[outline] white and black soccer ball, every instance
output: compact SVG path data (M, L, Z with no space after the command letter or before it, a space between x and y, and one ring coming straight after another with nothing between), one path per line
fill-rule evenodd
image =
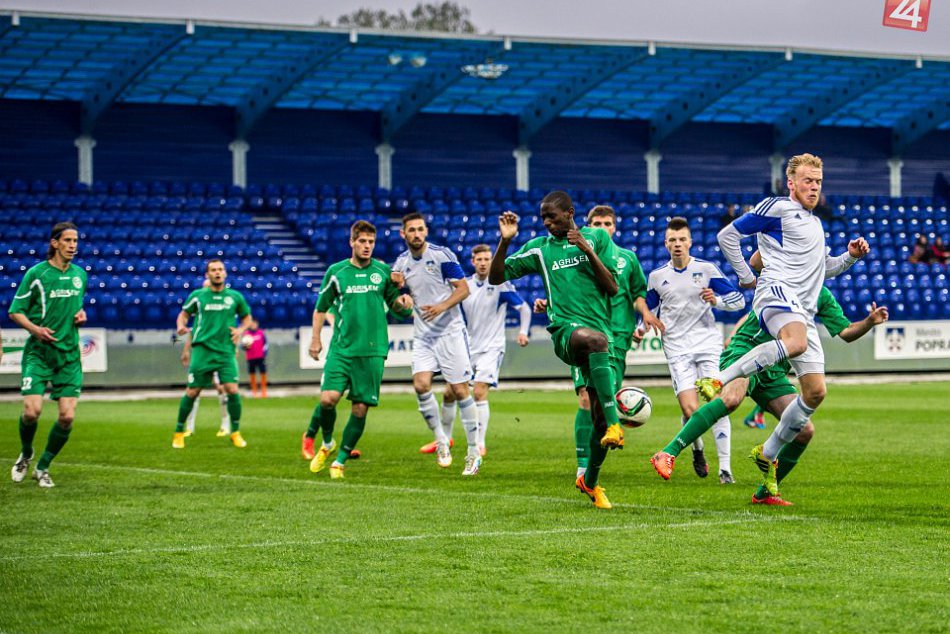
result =
M641 426L647 422L652 414L652 401L645 391L636 387L623 387L615 394L615 399L618 416L622 425L633 428Z
M253 345L254 341L254 337L249 334L244 334L240 341L242 348L249 349Z

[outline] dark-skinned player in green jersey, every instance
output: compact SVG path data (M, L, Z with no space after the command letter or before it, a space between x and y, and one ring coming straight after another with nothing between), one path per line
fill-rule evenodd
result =
M760 373L730 382L717 397L697 410L668 445L650 459L659 476L669 480L678 454L711 427L718 419L731 413L739 407L746 396L750 397L762 408L779 418L799 393L786 377L791 368L787 360ZM887 309L873 304L867 318L851 323L829 289L823 286L819 295L816 315L833 337L837 336L849 343L858 339L889 318ZM795 438L781 449L777 457L777 465L769 480L769 464L756 464L766 476L766 482L753 494L752 503L779 506L792 505L778 493L778 485L796 465L814 434L814 424L809 420ZM720 358L720 369L728 368L750 350L773 339L760 325L756 312L750 312L740 322ZM750 259L750 265L757 270L761 268L761 260L757 251Z
M302 455L311 457L310 470L315 473L322 471L330 454L337 447L332 437L336 415L336 407L344 391L352 404L350 417L343 431L340 449L329 469L330 479L343 479L346 461L352 454L365 428L368 409L378 405L381 381L389 346L386 307L403 320L412 316L412 300L410 295L401 295L399 288L391 279L391 267L372 258L377 231L371 223L360 220L352 225L350 232L351 257L330 266L325 275L313 316L310 356L317 361L323 349L321 335L327 312L333 306L335 315L333 335L322 376L320 401L314 412L303 438ZM314 453L314 440L319 429L322 433L321 447Z
M193 291L186 300L177 318L177 334L181 336L191 333L191 356L188 372L188 384L180 402L178 418L172 444L174 449L183 449L185 445L185 427L188 416L203 388L214 386L214 374L217 373L228 399L228 410L231 422L230 439L234 447L245 448L247 444L240 432L240 422L242 411L241 398L238 389L238 371L235 348L251 321L251 312L245 299L241 293L225 286L227 271L222 259L212 259L207 262L205 274L210 286ZM189 329L187 324L191 316L195 316L194 329ZM235 318L240 319L240 324L236 326Z
M23 410L19 422L21 452L11 471L12 481L23 482L34 454L33 443L43 405L43 397L48 383L52 386L51 398L58 401L58 417L51 429L46 447L33 472L33 477L41 488L52 488L54 484L48 473L50 463L66 443L72 430L76 407L82 386L82 371L78 328L86 322L83 300L87 284L86 272L72 262L78 250L78 229L72 222L61 222L52 228L46 261L40 262L28 270L17 290L9 310L10 319L29 332L21 364Z
M610 313L611 299L619 291L614 268L618 249L605 230L586 227L578 229L574 222L575 211L570 196L562 191L554 191L544 197L540 205L540 216L550 235L531 239L515 253L508 257L509 246L518 232L519 216L508 210L499 217L500 241L492 259L488 282L496 285L531 274L541 274L545 286L549 327L556 355L566 364L580 366L590 398L593 429L590 438L590 456L587 471L576 479L575 486L591 499L595 507L609 509L611 505L598 481L600 471L608 450L623 447L624 439L614 400L616 380L610 357L611 335Z

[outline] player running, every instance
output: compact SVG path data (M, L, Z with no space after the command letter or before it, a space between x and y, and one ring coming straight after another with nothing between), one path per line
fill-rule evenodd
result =
M178 336L190 334L192 349L186 390L180 401L178 418L172 444L174 449L183 449L185 445L185 428L187 419L203 387L212 387L216 372L227 395L230 420L230 440L235 447L244 448L247 444L240 432L240 422L242 411L241 398L238 389L238 370L236 358L236 346L251 320L250 309L242 294L234 289L225 287L227 272L223 261L215 258L206 263L206 276L210 286L193 291L184 303L176 321ZM187 325L191 316L195 316L194 329L189 329ZM235 317L240 318L240 324L235 328Z
M699 408L669 444L651 458L651 463L663 479L669 479L679 452L711 427L717 420L735 411L747 395L761 408L780 418L787 407L796 400L797 392L786 377L792 365L786 360L750 377L741 377L729 383L715 399ZM887 309L873 304L869 316L858 322L850 322L831 292L825 287L821 287L816 314L833 338L837 336L849 343L857 340L888 319ZM756 314L753 310L741 320L720 360L720 367L723 371L737 362L748 352L758 346L775 340L760 325ZM809 419L797 436L779 451L777 458L776 484L782 481L795 466L814 434L814 426ZM752 502L757 504L778 505L791 505L775 491L769 491L763 484L754 494ZM757 253L750 258L754 268L759 268L759 258Z
M50 431L45 449L31 475L41 488L52 488L54 484L49 474L49 465L70 438L83 380L79 342L79 327L87 322L83 302L87 284L87 273L73 262L78 249L78 229L72 222L61 222L52 227L46 260L35 265L26 272L8 311L12 321L30 333L23 350L21 366L21 393L23 397L23 411L19 420L21 451L11 471L11 479L16 483L24 481L34 454L33 443L43 406L43 397L48 383L52 387L50 397L58 402L58 417Z
M668 222L664 243L670 255L670 261L649 274L647 304L663 318L666 330L662 337L664 353L668 361L673 386L682 414L682 425L700 406L694 383L701 377L718 378L720 355L723 348L723 337L716 324L712 308L735 312L745 307L745 301L739 289L727 279L715 264L691 256L692 239L687 219L675 216ZM713 425L713 434L717 450L720 484L734 484L730 460L730 422L728 417L722 417ZM693 443L693 464L695 473L702 478L708 477L708 468L700 436ZM638 330L638 338L646 333Z
M505 331L506 305L515 309L519 313L520 327L517 342L520 347L527 346L531 319L531 309L509 281L499 286L490 284L487 278L492 255L490 246L484 244L473 246L471 261L476 273L467 279L470 294L461 304L470 343L470 355L474 373L473 392L478 415L478 445L481 456L487 455L486 435L490 417L488 394L490 388L497 387L499 372L506 348ZM456 400L452 390L447 384L443 399L441 418L442 427L451 444L452 433L456 411ZM436 442L421 447L420 453L433 453L436 449Z
M428 229L422 214L414 212L403 216L400 233L409 248L399 255L393 267L393 279L398 285L407 287L412 297L414 306L414 335L412 353L413 385L417 395L419 411L433 433L436 443L437 464L444 469L453 464L449 441L442 426L438 403L432 392L432 379L440 371L457 401L468 444L463 476L472 476L478 473L483 460L478 447L478 419L477 408L469 390L468 381L473 378L467 333L459 305L469 294L469 287L455 254L451 250L427 242Z
M333 436L337 406L344 391L352 404L350 417L343 431L340 449L329 468L330 479L343 479L345 466L364 431L369 407L378 406L381 381L389 347L386 308L402 319L411 316L412 300L408 295L400 295L398 287L392 280L390 266L372 258L377 231L371 223L359 219L350 229L351 257L331 265L325 274L313 315L312 336L309 353L314 360L318 360L323 349L321 334L329 309L334 308L333 335L321 380L320 402L314 411L310 424L303 437L302 455L311 459L310 470L315 473L320 472L336 445ZM322 446L314 453L314 442L318 429L322 434Z
M720 393L723 386L741 377L747 377L789 358L801 384L801 396L786 408L776 428L766 442L753 448L752 457L763 472L766 486L773 495L777 494L776 457L781 448L796 437L825 397L824 356L814 319L817 309L817 302L824 279L841 274L870 251L864 238L852 239L846 252L836 257L828 256L822 223L812 212L819 200L823 178L823 165L821 159L808 153L791 157L786 170L789 197L768 198L719 232L718 240L723 253L737 273L741 288L756 288L752 307L765 331L776 338L752 349L723 372L720 380L707 376L697 381L697 387L703 397L710 400ZM764 267L758 280L742 256L740 242L743 237L756 235Z
M645 328L654 328L662 334L664 324L655 316L646 303L646 280L637 256L632 251L618 246L614 263L619 292L611 298L611 318L610 325L613 343L609 352L615 378L614 392L620 388L626 368L626 356L631 346L638 313L643 320ZM590 456L590 436L592 428L590 401L583 373L579 366L571 366L571 374L578 399L578 409L575 415L574 429L577 465L576 477L582 476L586 472ZM616 212L609 205L597 205L588 212L586 220L589 227L604 229L612 239L616 236L617 225ZM547 299L537 299L534 308L536 312L547 312Z
M610 314L611 299L619 291L614 269L617 257L617 247L604 230L587 227L578 229L574 223L575 211L570 196L562 191L554 191L544 197L540 205L540 216L550 235L531 239L509 257L508 248L518 232L519 216L508 210L498 218L501 237L490 266L489 282L495 285L531 274L541 274L545 286L549 327L556 355L566 364L580 366L590 395L593 430L590 436L590 459L586 473L576 479L575 486L592 500L594 507L608 509L612 506L598 482L599 474L608 450L623 447L624 439L614 400L615 375L610 356L611 337Z

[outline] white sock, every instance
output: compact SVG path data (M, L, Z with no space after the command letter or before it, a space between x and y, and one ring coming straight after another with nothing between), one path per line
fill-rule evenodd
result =
M228 409L228 398L227 394L219 394L218 397L221 414L221 428L229 432L231 427L231 421Z
M443 400L441 411L441 423L444 434L451 439L453 434L454 423L456 415L457 406L455 401L448 402Z
M806 406L799 395L784 411L777 426L764 444L763 453L767 459L774 460L781 448L793 440L801 431L815 410Z
M704 451L704 443L700 435L692 444L694 451ZM688 417L682 415L681 420L681 426L685 426L688 421Z
M715 441L718 459L719 470L724 471L731 472L731 451L730 446L731 426L729 417L720 418L713 426L712 430Z
M478 414L474 399L470 396L458 403L461 421L466 435L469 453L478 452Z
M417 394L419 410L423 417L426 423L433 432L436 442L443 443L447 443L448 439L445 435L441 425L441 421L439 417L439 409L438 404L431 391L423 394Z
M748 377L788 358L787 350L781 341L774 340L757 346L748 352L722 372L721 380L724 385L740 377Z
M194 433L195 427L195 423L199 407L200 397L194 399L193 406L186 420L186 431Z
M475 403L477 411L478 423L478 444L481 449L485 447L486 436L490 415L489 401L485 400L486 401L478 401Z
M575 479L580 477L586 474L587 467L577 467L576 473L576 477Z

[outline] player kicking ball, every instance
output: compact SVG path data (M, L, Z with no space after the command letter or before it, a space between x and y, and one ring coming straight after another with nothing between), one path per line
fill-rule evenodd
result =
M762 372L731 381L715 399L699 408L667 446L651 458L651 463L662 478L669 480L679 452L714 425L715 421L737 410L746 396L751 397L759 407L780 419L787 407L797 399L798 393L786 376L792 367L787 360ZM887 309L873 305L866 319L851 323L830 291L824 286L820 291L816 315L833 337L837 336L849 343L857 340L888 319ZM747 314L740 322L720 358L720 369L725 370L736 363L752 349L775 340L761 327L755 311ZM809 419L799 433L777 453L776 485L782 482L796 465L814 434L814 425ZM762 484L752 497L752 504L787 506L791 504L782 498L777 489L771 491ZM759 254L755 253L749 261L755 269L760 268Z
M462 303L470 345L470 354L474 372L473 391L478 417L478 445L480 454L484 457L487 453L486 436L490 418L488 395L490 388L497 387L500 369L506 348L505 329L506 305L511 307L519 313L520 326L517 342L520 347L528 346L531 320L531 309L510 282L497 286L490 284L487 278L492 255L490 247L484 243L473 247L471 261L476 273L467 279L470 294ZM451 441L456 409L456 402L453 390L447 384L443 397L441 421L445 434ZM434 442L420 448L421 453L432 453L437 449Z
M247 444L240 432L240 422L242 411L241 398L238 389L238 370L236 358L236 346L251 320L250 309L242 294L236 290L225 287L227 272L222 259L212 259L207 262L206 275L209 285L192 292L183 305L176 322L178 336L191 335L191 353L186 390L180 401L178 417L172 443L172 448L184 450L187 420L203 388L213 386L216 372L227 396L230 419L230 440L235 447L244 448ZM188 326L188 320L195 316L195 327L192 331ZM235 318L240 318L240 324L235 328Z
M616 380L610 357L611 336L610 311L611 299L619 291L613 268L617 255L617 248L605 230L586 227L578 229L574 222L575 210L570 196L562 191L554 191L544 197L540 205L540 216L550 235L531 239L512 255L507 255L510 244L518 232L519 216L508 210L499 217L500 240L491 262L489 282L496 285L532 274L541 274L545 285L549 326L555 353L563 362L581 368L590 399L593 428L590 438L590 458L586 472L575 480L575 487L589 497L596 508L608 509L612 507L598 478L608 450L622 448L624 444L623 429L619 423L614 396Z
M319 359L323 349L321 333L331 306L335 311L333 334L321 380L320 401L314 412L302 442L302 455L311 458L310 471L316 473L322 471L336 446L333 436L337 406L344 392L352 403L350 417L343 431L341 445L329 469L330 479L343 479L345 466L365 429L368 408L378 406L381 381L389 346L386 312L387 307L401 319L411 316L412 300L408 295L401 295L398 287L391 279L390 266L372 258L377 231L371 223L360 220L353 224L350 231L351 258L333 264L326 272L313 315L311 344L308 352L315 361ZM320 430L322 441L320 448L314 452L315 437Z
M699 407L699 399L694 383L700 377L718 377L720 356L723 346L723 338L713 316L713 308L728 311L738 311L745 307L745 300L733 283L727 279L715 264L691 256L692 238L687 219L675 216L668 222L664 243L670 255L670 261L651 272L648 281L647 305L662 315L666 328L662 336L664 354L668 362L674 391L682 413L682 425ZM729 417L721 417L712 428L717 451L720 484L733 484L730 444L731 431ZM707 478L708 470L701 437L693 442L693 467L698 477ZM638 331L637 338L646 333Z
M58 417L51 429L45 449L31 475L41 488L53 488L54 484L49 474L49 465L70 438L83 380L79 342L79 327L87 321L83 303L87 283L86 272L73 263L78 247L78 229L72 222L62 222L52 227L46 260L35 265L26 272L8 312L12 321L30 333L23 351L21 367L21 394L23 398L23 411L19 420L21 452L11 471L12 481L18 483L24 481L34 454L33 443L43 406L43 397L48 383L52 386L51 399L58 401Z

